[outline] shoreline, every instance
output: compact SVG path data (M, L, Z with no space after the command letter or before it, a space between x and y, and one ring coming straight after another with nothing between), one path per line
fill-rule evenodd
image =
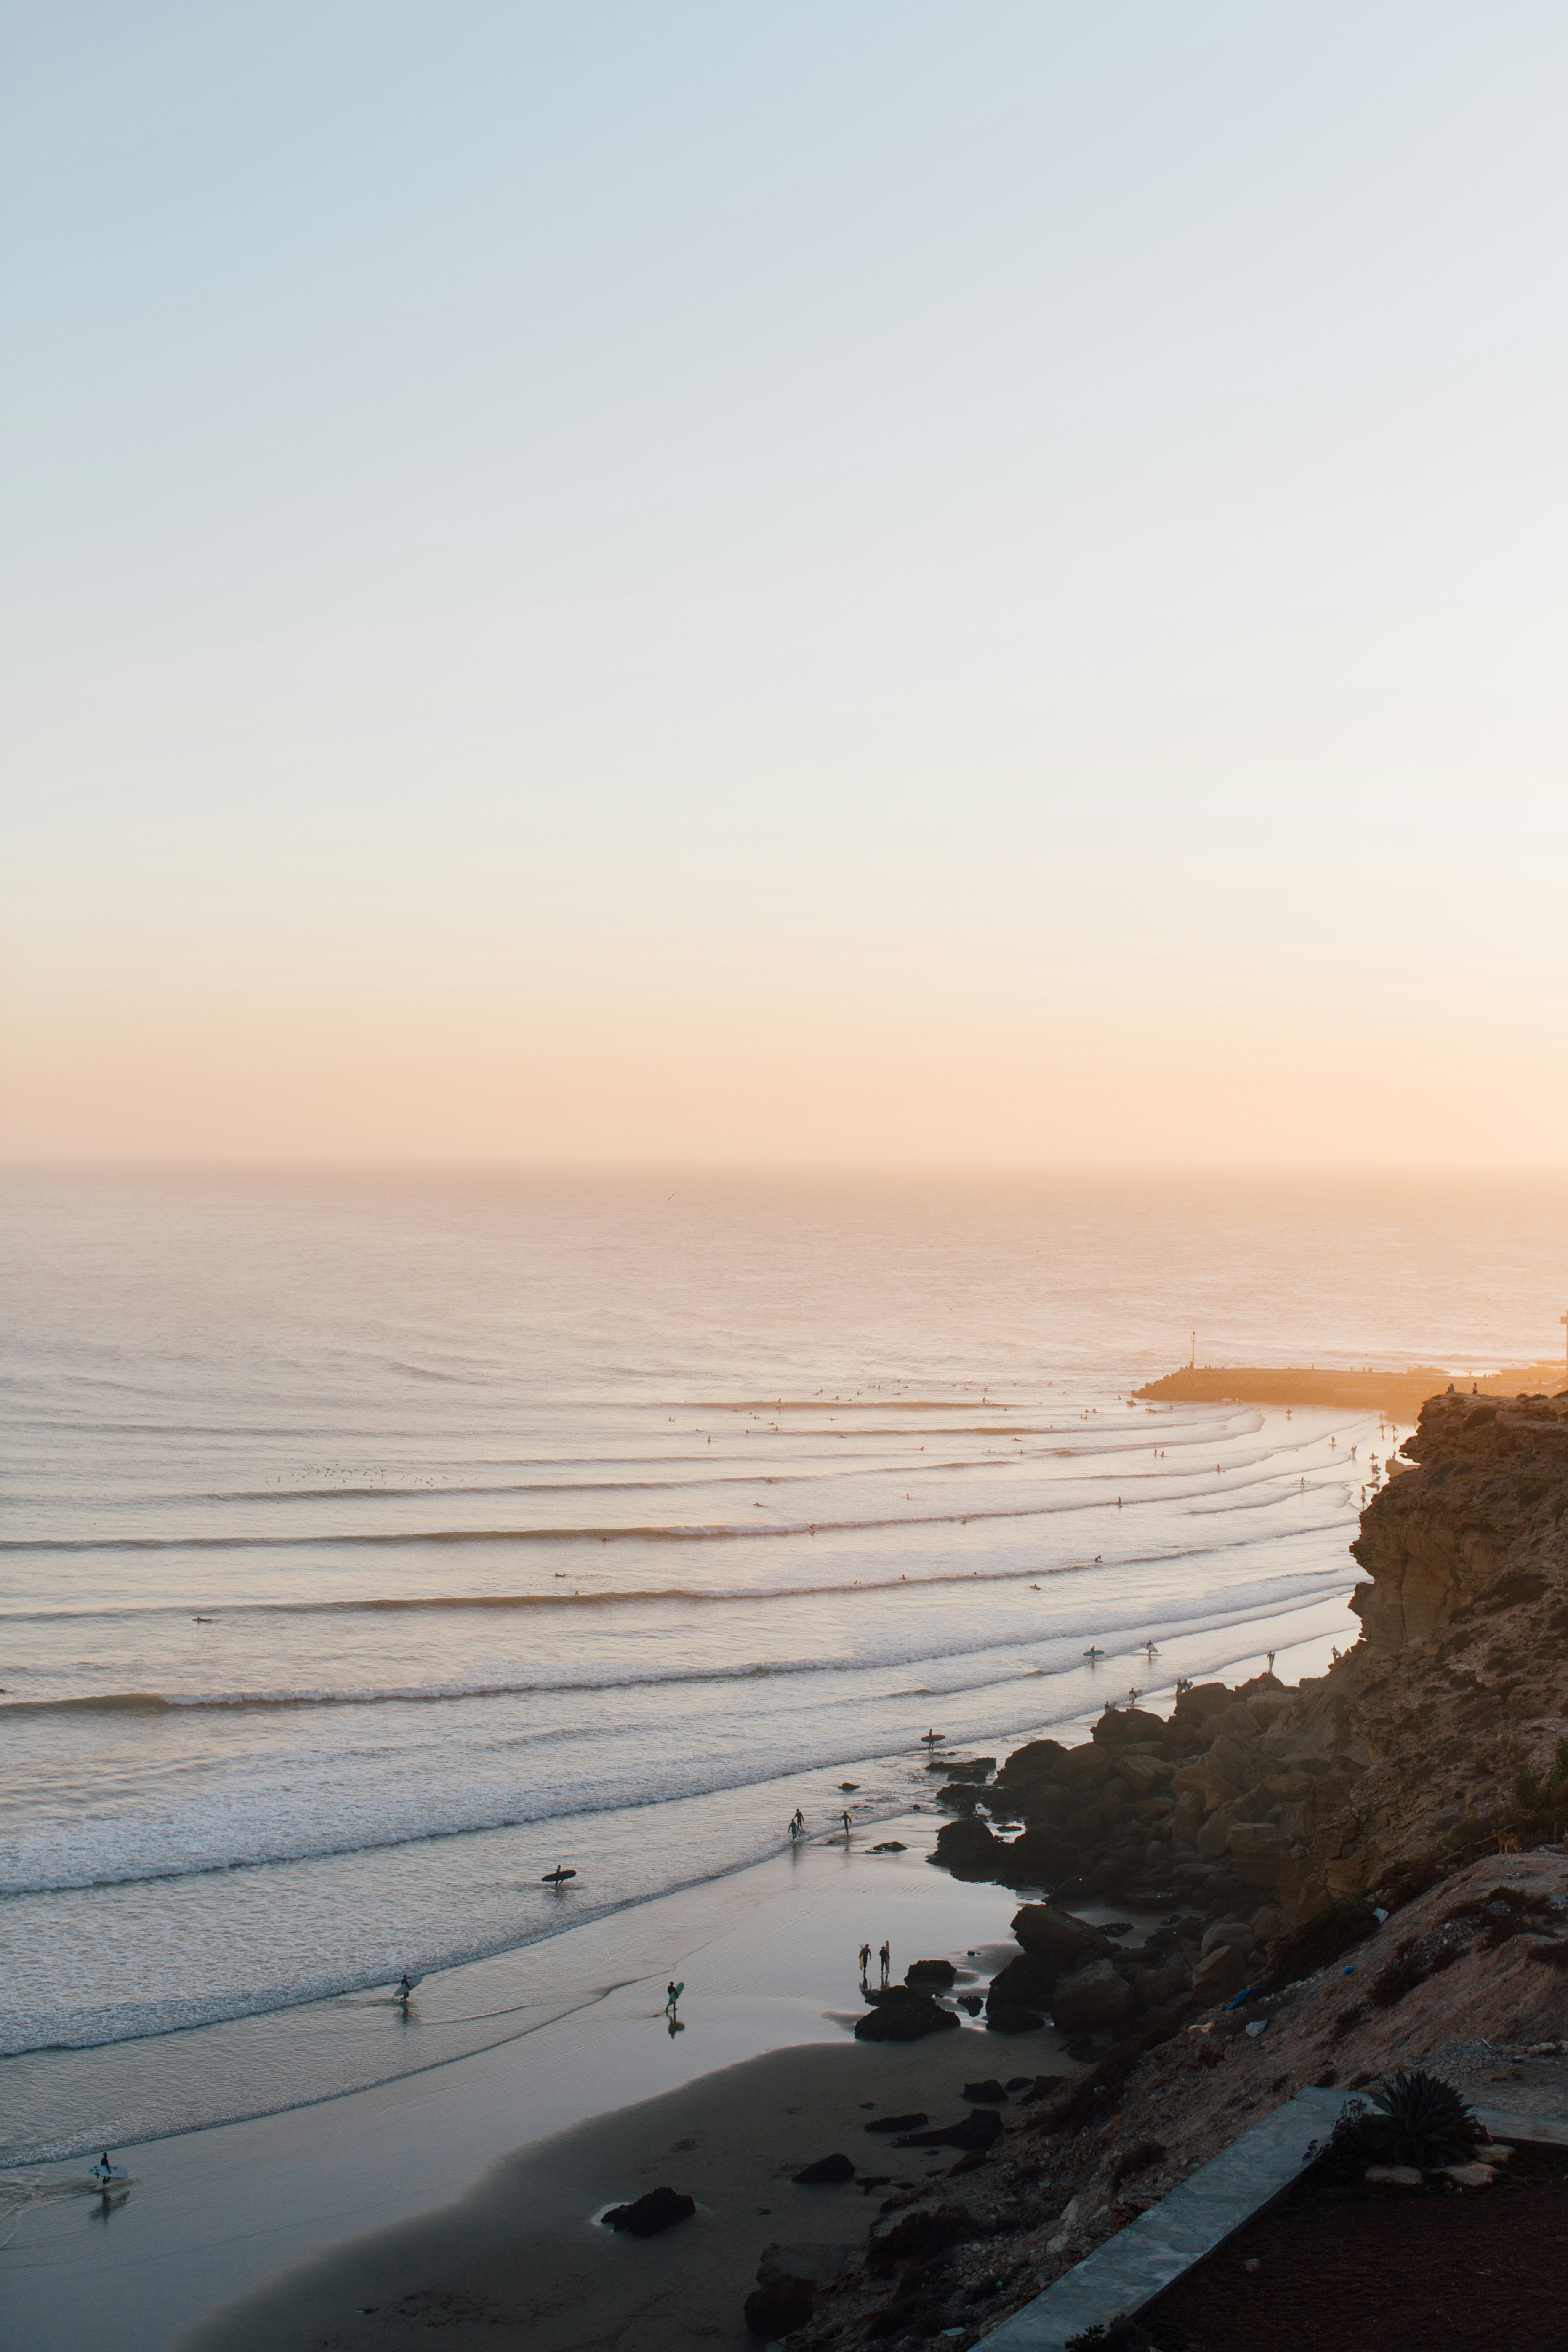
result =
M387 1980L369 1989L119 2041L16 2053L0 2062L12 2141L0 2168L56 2163L105 2141L135 2146L310 2107L408 2080L552 2031L584 2008L584 1970L596 1985L657 1972L667 1919L679 1937L719 1936L752 1885L796 1857L784 1851L624 1905L549 1936L430 1974L401 2039L429 2044L429 2054L387 2063ZM1322 1672L1333 1646L1353 1641L1359 1629L1346 1604L1354 1570L1347 1559L1347 1585L1334 1593L1300 1599L1165 1641L1148 1703L1170 1705L1177 1674L1233 1676L1258 1667L1273 1647L1291 1678ZM953 1732L968 1751L1012 1747L1029 1735L1085 1738L1107 1693L1121 1696L1122 1675L1146 1666L1134 1644L1078 1672L1079 1688L1067 1676L1025 1682L1036 1704L1018 1708L1016 1727ZM897 1768L902 1786L864 1792L871 1801L856 1832L867 1844L893 1828L916 1793L925 1796L923 1760L902 1755L859 1768L882 1774ZM24 2142L15 2125L25 2116L30 2125ZM923 1817L932 1833L941 1817L933 1811ZM799 1855L823 1850L814 1840Z
M0 2266L6 2299L31 2352L71 2352L112 2303L119 2352L156 2352L237 2304L351 2251L366 2235L416 2226L479 2193L496 2165L531 2163L541 2146L665 2097L699 2097L706 2082L763 2059L817 2071L819 2060L914 2064L934 2042L901 2053L848 2039L860 2007L853 1953L890 1933L896 1979L913 1958L943 1957L988 1975L987 1947L1009 1958L1018 1894L997 1885L960 1881L926 1862L946 1814L932 1805L849 1847L824 1842L564 1932L543 1948L572 1965L580 1999L568 2012L488 2047L392 2079L257 2116L117 2145L132 2179L130 2197L89 2233L70 2201L25 2211ZM962 2079L1041 2074L1061 2063L1055 2029L1001 2038L969 2021L942 2037ZM686 1979L680 2036L665 2032L662 1986L670 1975ZM84 2177L79 2158L28 2171L56 2190ZM1331 1643L1325 1633L1300 1643L1286 1670L1307 1675ZM831 2148L791 2147L768 2159L794 2169ZM1099 1706L1058 1728L1084 1738ZM874 1856L868 1846L897 1836L905 1852ZM749 2109L752 2129L773 2147L767 2119ZM1080 1904L1085 1916L1117 1916L1116 1906ZM1264 1617L1247 1629L1254 1641L1276 1624ZM762 2240L745 2249L752 2283ZM826 2066L824 2098L844 2068Z

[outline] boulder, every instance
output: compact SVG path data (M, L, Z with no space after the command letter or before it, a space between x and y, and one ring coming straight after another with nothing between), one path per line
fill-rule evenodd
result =
M998 2105L1007 2095L1004 2086L993 2077L983 2081L964 2085L961 2095L966 2102L982 2105Z
M991 2000L986 2007L986 2030L1005 2035L1012 2035L1036 2031L1043 2026L1045 2020L1040 2012L1019 2004Z
M1177 1701L1172 1719L1174 1726L1204 1726L1226 1712L1234 1703L1231 1690L1221 1681L1196 1685L1185 1692Z
M1233 1807L1226 1802L1209 1812L1201 1826L1194 1840L1199 1854L1213 1860L1227 1851L1229 1833L1236 1818Z
M1058 1971L1033 1954L1021 1952L994 1976L986 1996L987 2008L996 2003L1016 2006L1047 2008Z
M1193 1974L1192 1991L1194 2005L1200 2008L1227 2000L1247 1984L1250 1965L1247 1952L1232 1944L1216 1945L1198 1963Z
M1058 1767L1069 1751L1061 1743L1052 1739L1044 1739L1027 1743L1007 1758L998 1779L1019 1784L1053 1776Z
M1172 1836L1184 1844L1192 1844L1195 1840L1205 1819L1205 1795L1200 1788L1183 1790L1179 1796L1169 1824Z
M751 2335L768 2342L787 2336L809 2322L815 2311L816 2289L810 2279L787 2277L755 2290L747 2297L743 2308L744 2325Z
M930 2118L924 2111L919 2111L902 2115L877 2118L866 2124L864 2128L868 2133L882 2135L913 2130L926 2125Z
M957 1971L953 1963L944 1959L921 1959L911 1964L906 1972L905 1984L910 1987L936 1987L946 1990L956 1980Z
M794 2175L792 2179L795 2185L833 2185L853 2179L856 2168L851 2159L841 2153L834 2153L814 2162Z
M1110 1939L1074 1915L1050 1903L1026 1904L1013 1918L1011 1930L1026 1952L1057 1972L1080 1968L1087 1960L1110 1954L1115 1949Z
M934 1861L957 1879L975 1881L990 1879L997 1864L1006 1860L1007 1848L995 1838L986 1823L971 1816L962 1816L944 1823L938 1832Z
M894 1840L879 1843L868 1849L872 1854L901 1853L909 1850L902 1842Z
M1108 1958L1101 1958L1058 1980L1053 1996L1053 2018L1059 2029L1077 2030L1120 2023L1129 2013L1133 2004L1131 1985Z
M1268 1761L1254 1743L1223 1734L1211 1744L1205 1760L1211 1778L1217 1775L1239 1791L1246 1792L1258 1786L1268 1769Z
M910 2042L938 2032L959 2030L960 2021L954 2011L942 2007L928 1994L912 1990L901 2000L883 2000L856 2022L855 2036L859 2041Z
M993 1757L981 1757L963 1761L948 1758L945 1768L954 1782L980 1783L989 1779L994 1769L996 1759Z
M633 2201L612 2209L602 2217L603 2225L644 2240L691 2216L697 2211L694 2199L662 2185Z
M1120 1773L1140 1798L1146 1798L1173 1780L1175 1769L1168 1760L1139 1753L1124 1755L1120 1761Z
M1131 1706L1117 1709L1108 1706L1094 1727L1091 1737L1098 1743L1118 1747L1163 1741L1167 1728L1164 1719L1150 1712Z
M871 2235L866 2249L868 2267L874 2272L886 2272L905 2262L924 2260L955 2243L988 2235L987 2228L960 2204L911 2212L881 2235Z
M1200 1947L1200 1955L1205 1957L1216 1948L1226 1945L1233 1946L1244 1952L1250 1951L1256 1941L1253 1930L1247 1924L1237 1919L1223 1919L1214 1923L1205 1931Z
M1237 1821L1232 1824L1228 1838L1229 1852L1239 1860L1251 1863L1271 1863L1278 1857L1284 1842L1280 1826L1275 1822Z

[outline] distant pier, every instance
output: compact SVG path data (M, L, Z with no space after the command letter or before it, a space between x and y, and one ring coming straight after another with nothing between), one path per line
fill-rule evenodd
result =
M1188 1365L1133 1391L1134 1396L1152 1402L1229 1402L1278 1405L1333 1406L1383 1413L1401 1422L1415 1422L1426 1399L1447 1391L1450 1384L1468 1391L1473 1382L1483 1395L1555 1394L1568 1387L1568 1372L1562 1359L1551 1362L1479 1370L1419 1366L1402 1369Z

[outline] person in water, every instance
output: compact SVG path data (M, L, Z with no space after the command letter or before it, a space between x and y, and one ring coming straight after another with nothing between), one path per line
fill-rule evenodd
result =
M847 1838L852 1829L851 1818L847 1809L841 1814L841 1820Z

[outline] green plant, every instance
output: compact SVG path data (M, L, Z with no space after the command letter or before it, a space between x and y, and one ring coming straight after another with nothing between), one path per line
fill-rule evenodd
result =
M1420 2069L1400 2072L1371 2094L1372 2110L1362 2118L1359 2134L1363 2147L1384 2161L1426 2168L1468 2160L1483 2134L1471 2109L1453 2085Z

